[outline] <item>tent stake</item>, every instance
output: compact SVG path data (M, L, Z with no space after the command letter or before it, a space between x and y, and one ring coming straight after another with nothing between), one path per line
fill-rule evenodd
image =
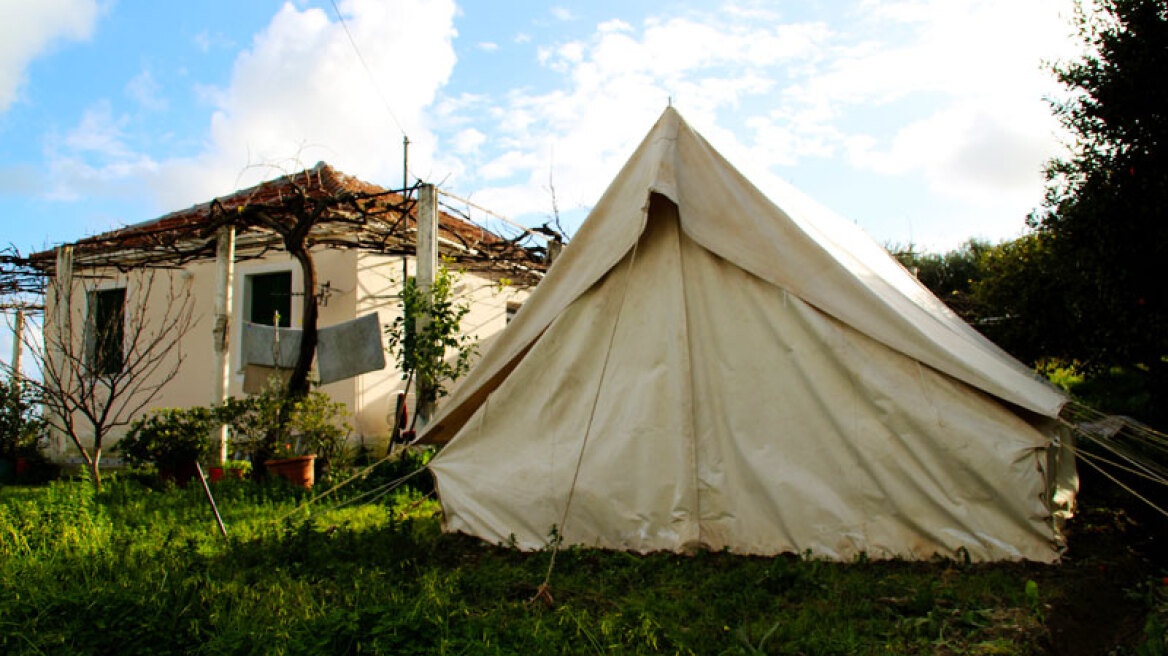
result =
M226 540L228 535L224 524L215 502L203 471L200 464L196 461L195 467L207 499L212 510L221 533Z

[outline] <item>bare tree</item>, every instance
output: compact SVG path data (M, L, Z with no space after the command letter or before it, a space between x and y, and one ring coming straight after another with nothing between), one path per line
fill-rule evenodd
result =
M81 454L96 489L101 489L100 464L104 440L115 429L127 425L143 413L166 385L175 379L183 362L182 340L193 325L193 303L188 280L176 280L174 272L148 268L112 277L84 277L70 283L69 276L48 278L49 295L41 342L26 337L25 346L41 372L41 379L31 381L42 395L48 425L66 435Z

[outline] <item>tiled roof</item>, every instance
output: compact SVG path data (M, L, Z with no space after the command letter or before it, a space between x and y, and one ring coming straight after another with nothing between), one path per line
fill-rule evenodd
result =
M145 222L106 232L79 240L73 244L79 252L94 252L129 249L151 243L159 237L178 231L198 231L198 226L210 223L213 203L217 200L223 209L231 211L243 206L278 205L297 196L297 186L312 198L338 195L346 192L367 198L362 204L372 209L379 205L384 208L402 204L402 195L338 171L323 161L312 168L287 175ZM439 212L440 235L462 244L491 244L506 241L501 237L445 212ZM412 208L405 224L410 228L416 226L416 210ZM34 258L51 257L51 252L37 253ZM396 216L386 219L396 221Z

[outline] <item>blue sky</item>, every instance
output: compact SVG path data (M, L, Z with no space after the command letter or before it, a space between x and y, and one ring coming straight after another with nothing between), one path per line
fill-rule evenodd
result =
M550 178L569 226L579 222L671 98L684 117L764 191L786 180L882 241L946 250L973 236L997 240L1021 234L1027 213L1042 201L1042 163L1059 152L1059 134L1044 97L1060 92L1041 62L1074 56L1067 0L878 0L594 2L576 3L336 0L369 70L361 65L330 1L135 2L111 0L0 0L0 240L26 252L154 217L322 160L372 183L400 187L402 132L411 139L411 177L421 177L529 225L543 223L551 210Z

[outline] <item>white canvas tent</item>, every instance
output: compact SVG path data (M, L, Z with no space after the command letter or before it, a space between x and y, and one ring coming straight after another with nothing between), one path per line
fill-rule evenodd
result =
M1073 463L1057 445L1055 418L1067 398L960 320L855 226L796 197L777 208L691 129L674 109L667 109L590 214L571 243L505 332L445 402L421 439L446 445L432 463L449 529L533 549L545 546L553 525L566 543L643 551L706 548L753 554L806 553L832 558L962 556L977 560L1058 558L1058 519L1068 511L1074 495Z

